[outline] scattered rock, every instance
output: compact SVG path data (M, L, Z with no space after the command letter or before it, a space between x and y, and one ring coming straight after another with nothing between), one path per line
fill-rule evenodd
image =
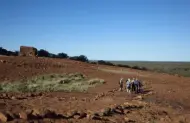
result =
M12 100L16 100L16 97L14 96L11 97Z
M169 114L165 111L159 111L158 114L160 115L167 116Z
M71 118L78 114L79 113L75 110L68 112L67 115L68 118Z
M133 100L131 103L127 102L124 103L123 108L126 109L139 109L144 107L147 103L137 100Z
M74 79L75 81L79 81L83 79L84 78L79 77L75 77Z
M75 115L73 116L75 119L79 119L81 117L79 115Z
M151 91L145 94L144 95L144 96L153 95L153 92Z
M126 117L124 118L125 122L134 122L136 121L129 119L131 118Z
M72 116L76 119L81 119L86 117L88 115L86 113L82 111L77 111L79 112L72 114L75 116Z
M81 119L87 117L87 113L86 113L82 111L78 111L78 112L73 114L75 119Z
M87 98L82 98L81 100L85 102L87 101Z
M122 109L115 109L115 111L114 112L118 114L124 114L124 110Z
M77 100L77 98L76 97L72 97L69 99L73 100Z
M7 121L11 121L15 119L16 118L13 113L12 113L8 111L7 110L5 114L7 118Z
M7 118L4 114L0 112L0 122L4 122L2 123L7 122Z
M88 114L87 117L88 119L93 120L101 120L102 118L98 115L92 114Z
M135 97L135 99L139 100L143 100L143 97L141 95L137 95L139 96Z
M111 110L112 112L111 108L104 108L106 109L102 109L100 113L100 116L110 116L112 114Z
M124 114L128 114L131 113L130 110L124 110Z
M8 61L2 60L0 60L1 63L6 63Z
M39 110L35 109L34 109L28 114L28 118L31 119L38 119L43 117L40 112Z
M57 118L58 115L55 113L56 112L48 109L44 112L44 117L47 118Z
M28 118L27 119L27 114L24 112L20 112L19 114L19 118L22 119L27 120Z

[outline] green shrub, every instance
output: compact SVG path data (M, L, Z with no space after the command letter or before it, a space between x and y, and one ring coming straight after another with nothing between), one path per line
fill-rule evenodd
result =
M74 91L79 92L86 91L88 88L93 87L94 87L99 84L103 84L105 83L103 79L97 79L99 78L93 79L87 79L83 74L79 73L71 73L73 74L64 75L66 74L61 75L55 74L41 76L32 78L33 79L26 81L28 82L22 82L4 83L0 83L0 92L43 92L62 91L67 91L69 92Z

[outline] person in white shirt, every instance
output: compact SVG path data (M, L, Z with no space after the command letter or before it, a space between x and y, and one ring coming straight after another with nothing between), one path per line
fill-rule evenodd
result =
M129 78L126 82L126 88L128 93L131 93L131 80Z

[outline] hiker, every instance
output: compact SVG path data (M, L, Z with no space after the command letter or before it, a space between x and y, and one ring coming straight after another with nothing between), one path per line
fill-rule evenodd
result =
M139 79L138 81L139 89L139 93L142 93L143 91L142 87L143 85L141 81Z
M135 83L134 81L136 93L140 93L142 85L142 83L140 82L141 81L136 78Z
M126 82L126 89L128 93L131 93L131 81L128 77L128 80Z
M139 93L139 80L136 78L134 81L135 93Z
M119 82L120 89L118 90L121 91L123 90L123 78L121 78Z
M131 91L134 92L135 91L135 87L134 83L135 79L133 78L131 82Z

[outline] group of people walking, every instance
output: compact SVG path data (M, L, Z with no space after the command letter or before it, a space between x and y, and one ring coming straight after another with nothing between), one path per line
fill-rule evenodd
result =
M140 80L136 79L138 78L134 79L136 78L130 79L129 77L126 81L126 89L128 93L135 92L135 93L139 93L143 90L141 88L142 86L142 82L141 84ZM124 80L122 77L119 82L120 89L118 90L123 91L123 88Z

